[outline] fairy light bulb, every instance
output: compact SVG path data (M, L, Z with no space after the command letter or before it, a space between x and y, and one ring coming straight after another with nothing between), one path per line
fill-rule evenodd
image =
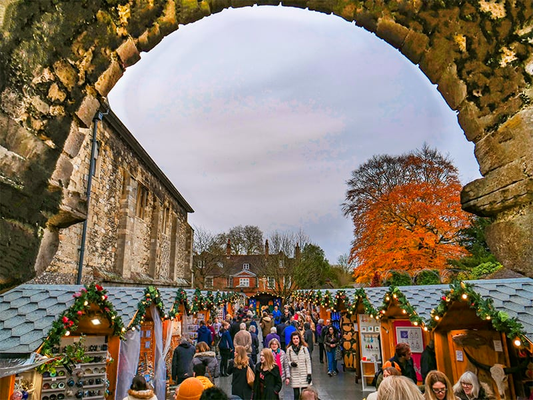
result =
M521 342L520 339L516 338L513 343L515 343L513 344L517 347L520 347L521 346Z
M468 296L465 292L464 294L461 295L463 296L461 296L463 300L465 300L469 297Z

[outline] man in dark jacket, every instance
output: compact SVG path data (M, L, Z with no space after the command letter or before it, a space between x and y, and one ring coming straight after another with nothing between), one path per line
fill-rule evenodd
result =
M221 376L228 376L228 361L231 357L234 347L232 339L229 330L230 327L228 322L224 321L221 328L220 333L219 349L221 356L220 370Z
M205 321L200 321L200 327L197 332L197 342L204 342L209 346L211 346L213 342L212 338L212 334L208 327L206 326Z
M411 350L409 344L405 343L397 343L395 350L395 356L390 359L383 365L383 369L389 367L394 367L404 376L411 379L416 385L417 381L417 378L413 360L411 356Z
M421 359L421 369L422 381L425 382L426 375L431 371L437 369L436 354L435 353L434 342L435 341L431 340L426 347L422 354Z
M175 349L173 354L172 363L172 378L176 384L179 384L186 379L193 376L192 365L192 360L196 351L194 346L191 345L186 338L182 337L180 344Z

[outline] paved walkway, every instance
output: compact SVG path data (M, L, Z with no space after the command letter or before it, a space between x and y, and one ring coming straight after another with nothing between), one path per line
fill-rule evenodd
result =
M341 363L338 367L340 372L337 376L328 377L327 372L327 365L319 363L318 353L314 351L312 360L313 368L313 385L318 391L321 400L360 400L370 393L361 391L361 383L355 384L355 372L349 371L343 372ZM218 378L216 384L223 388L229 395L231 392L231 376ZM293 400L293 391L289 383L289 387L284 385L282 396L282 400Z

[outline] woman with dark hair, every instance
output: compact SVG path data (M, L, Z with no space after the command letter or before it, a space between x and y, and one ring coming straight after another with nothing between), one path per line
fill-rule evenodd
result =
M218 361L215 352L211 351L210 347L207 343L203 342L198 342L196 345L196 352L193 357L192 362L192 367L198 364L204 364L206 367L206 375L211 381L214 385L214 378L217 378L219 369L218 366Z
M337 345L338 347L340 343L340 339L335 329L332 325L327 326L327 331L324 338L324 344L326 351L327 358L328 364L328 375L330 376L337 375L338 371L337 368L336 351Z
M252 400L279 400L279 394L282 388L282 383L280 373L275 361L271 350L265 347L260 354L260 360L255 369L255 379L253 387L253 391Z
M126 400L136 400L140 399L147 400L158 400L154 393L152 389L149 388L144 377L138 375L133 378L132 383L128 392L128 396L123 399Z
M300 336L299 332L296 331L291 334L290 341L286 354L288 363L290 367L290 378L291 386L293 389L295 399L299 399L301 390L307 387L311 384L312 376L312 371L310 355L305 341Z
M428 373L426 377L425 384L425 400L456 400L458 399L454 394L452 385L450 381L447 376L443 373L437 370L433 370Z

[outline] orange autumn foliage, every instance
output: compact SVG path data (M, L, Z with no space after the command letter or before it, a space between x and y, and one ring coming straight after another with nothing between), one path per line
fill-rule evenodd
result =
M350 209L354 225L354 239L350 257L357 265L354 271L354 277L358 283L368 283L376 273L383 276L391 270L409 272L412 276L415 272L425 269L441 270L447 268L447 260L456 259L468 254L467 250L459 244L459 231L470 224L470 216L460 208L460 185L455 167L446 159L437 157L438 153L425 148L420 153L397 157L400 167L395 173L395 180L388 179L392 184L382 185L379 190L372 188L363 193L361 181L354 182L353 186L358 191L352 199L360 201ZM354 177L359 179L361 169L366 174L362 177L369 177L366 165L354 173ZM377 171L384 165L373 163L371 169L378 167ZM392 159L387 159L387 168L390 164ZM380 160L375 158L373 162Z

